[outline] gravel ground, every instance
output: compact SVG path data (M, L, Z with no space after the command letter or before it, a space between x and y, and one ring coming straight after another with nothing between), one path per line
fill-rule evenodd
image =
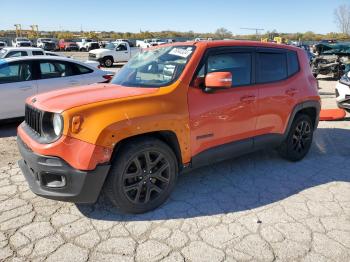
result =
M320 122L311 151L302 162L292 163L283 160L273 151L259 152L197 170L187 174L180 176L176 189L167 203L159 209L143 215L132 216L118 214L105 198L101 197L95 205L79 205L48 200L32 194L16 164L19 157L16 149L14 136L16 123L0 127L0 261L159 261L326 261L350 261L350 142L350 125L348 117L345 121L327 122ZM322 78L320 85L324 109L335 107L334 98L334 81Z

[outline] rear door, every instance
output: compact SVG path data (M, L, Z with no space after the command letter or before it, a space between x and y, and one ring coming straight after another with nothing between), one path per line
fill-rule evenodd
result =
M275 134L279 134L283 133L291 112L297 100L298 94L298 86L295 86L295 79L299 70L296 52L283 49L263 48L258 48L256 56L257 60L256 73L256 80L259 87L258 108L259 116L258 114L256 129L257 135Z
M85 83L84 79L81 75L76 73L74 66L74 64L67 61L57 60L48 60L42 59L44 60L37 60L37 69L39 73L38 76L38 93L46 92L63 88L82 85Z
M18 61L15 62L0 64L0 92L1 96L0 105L0 119L14 118L24 116L24 106L26 98L30 96L35 95L37 91L37 82L33 76L33 65L31 61Z

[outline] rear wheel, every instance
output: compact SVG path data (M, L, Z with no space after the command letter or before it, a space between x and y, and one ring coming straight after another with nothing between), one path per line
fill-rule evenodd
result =
M304 158L307 153L309 152L312 142L314 129L312 120L309 116L304 114L299 114L293 122L286 139L279 148L279 152L281 156L291 161L298 161Z
M114 62L112 57L105 57L103 60L103 66L107 67L111 67L113 66L113 62Z
M105 191L107 196L116 207L123 212L128 213L143 213L155 209L166 201L173 189L177 179L178 168L176 158L173 152L169 146L160 140L152 138L146 138L142 139L136 139L122 148L113 162L112 166L105 184Z

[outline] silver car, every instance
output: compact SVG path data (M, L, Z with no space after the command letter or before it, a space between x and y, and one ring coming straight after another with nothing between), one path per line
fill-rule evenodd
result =
M103 71L91 65L68 58L63 57L45 56L28 56L22 57L0 59L0 120L5 119L20 117L24 116L24 106L26 98L44 92L75 86L82 86L97 83L109 82L113 75L111 72Z

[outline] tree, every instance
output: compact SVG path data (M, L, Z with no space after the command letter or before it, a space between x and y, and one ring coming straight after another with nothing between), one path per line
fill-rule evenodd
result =
M222 28L218 28L215 33L215 34L217 37L222 39L227 38L231 38L232 36L232 32L225 28L221 27Z
M345 34L350 35L350 5L341 5L334 11L335 21L339 28L342 33Z

